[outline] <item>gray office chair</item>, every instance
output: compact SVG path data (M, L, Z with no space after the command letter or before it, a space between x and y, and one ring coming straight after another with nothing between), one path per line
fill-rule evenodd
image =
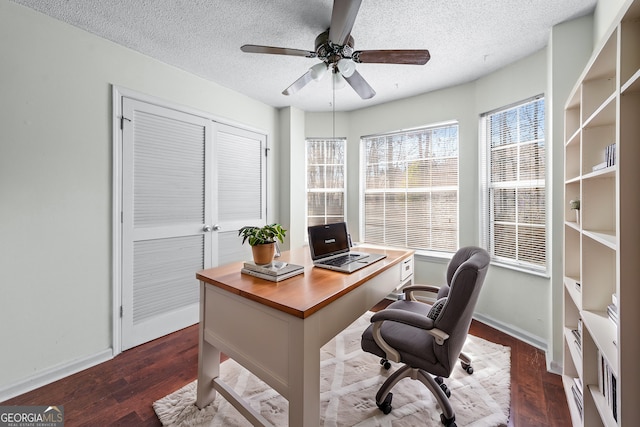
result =
M441 377L449 377L459 357L463 368L470 374L473 372L470 358L460 354L468 332L479 293L488 269L490 258L488 253L484 249L476 247L465 247L458 250L451 260L447 270L447 284L439 288L426 285L413 285L404 289L405 299L394 302L384 309L374 314L371 319L372 324L363 332L361 343L362 349L382 358L381 364L390 366L387 361L405 363L385 381L376 395L376 404L386 415L391 411L392 389L398 381L406 377L419 380L431 391L442 409L441 420L445 426L455 426L455 413L448 399L450 392ZM438 292L438 300L432 305L417 300L413 294L417 291Z

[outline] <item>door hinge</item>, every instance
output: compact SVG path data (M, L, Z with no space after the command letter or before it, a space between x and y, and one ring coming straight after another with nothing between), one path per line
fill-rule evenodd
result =
M123 307L121 304L120 309L120 316L122 319L123 315Z
M270 152L270 148L266 147L265 150L265 157L269 156L268 155L269 150Z

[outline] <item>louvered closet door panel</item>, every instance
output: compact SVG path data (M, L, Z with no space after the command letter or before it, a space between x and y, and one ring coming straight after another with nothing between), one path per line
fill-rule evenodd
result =
M203 268L204 250L204 241L202 235L191 236L163 239L145 240L134 243L133 318L133 324L137 325L145 321L162 315L167 312L189 306L199 302L199 287L193 283L195 272Z
M215 196L211 183L211 161L207 158L211 144L212 122L206 119L139 101L123 98L123 127L123 209L122 346L126 349L198 322L199 284L194 275L197 271L211 266L213 233L203 231L204 224L213 225L211 202Z
M237 230L246 225L266 225L266 176L265 163L266 136L258 133L223 124L215 124L216 129L214 138L216 147L216 170L218 194L217 213L218 223L221 228L218 234L219 244L218 252L220 264L247 259L251 257L249 245L241 245L241 240L237 235Z
M205 147L203 143L205 128L201 125L174 120L137 110L135 114L134 140L134 227L139 228L183 224L204 223L204 186L205 174L204 153Z

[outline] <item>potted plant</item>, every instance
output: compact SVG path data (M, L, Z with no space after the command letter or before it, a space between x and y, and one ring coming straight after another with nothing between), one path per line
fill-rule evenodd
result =
M570 203L570 208L576 212L576 221L579 225L580 221L580 200L578 199L573 199L575 200L570 200L569 205Z
M260 227L254 226L248 226L242 227L237 234L243 238L242 243L248 242L252 249L253 256L255 264L262 265L268 264L274 259L276 241L283 243L287 231L279 224L276 223Z

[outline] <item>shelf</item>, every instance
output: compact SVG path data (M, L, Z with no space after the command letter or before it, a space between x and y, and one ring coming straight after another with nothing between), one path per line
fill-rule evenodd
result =
M571 377L563 374L562 379L565 393L571 417L573 425L581 425L582 421L582 417L581 416L573 395L572 388L575 380Z
M608 362L615 376L619 379L618 358L618 351L616 346L612 340L617 339L617 328L609 318L606 312L582 311L583 327L583 335L586 328L603 355Z
M617 171L617 165L606 167L606 168L590 172L581 177L585 180L590 179L607 179L614 178Z
M579 139L581 129L577 128L575 131L569 138L567 138L565 145L567 147L580 144L580 137Z
M638 70L622 87L620 92L624 94L629 93L640 92L640 70Z
M615 123L616 108L615 98L616 100L616 92L611 92L601 105L590 115L583 121L583 128L596 127L607 125Z
M568 179L568 180L565 181L565 184L578 183L581 181L581 177L579 176Z
M574 221L565 221L565 225L574 229L578 231L582 230L581 229L580 224Z
M600 391L598 385L587 385L588 389L594 401L599 414L602 420L604 426L609 427L617 427L618 425L613 416L611 410L608 406L606 400L604 396Z
M581 295L581 290L577 289L576 283L580 283L580 280L578 278L566 277L564 279L565 288L571 297L574 304L578 310L582 310Z
M578 373L581 373L583 370L583 366L581 350L575 342L575 338L571 329L565 326L564 333L565 339L575 367Z
M584 236L588 237L597 242L613 250L617 250L617 237L615 231L603 230L598 231L592 230L584 230L583 228L582 232Z

